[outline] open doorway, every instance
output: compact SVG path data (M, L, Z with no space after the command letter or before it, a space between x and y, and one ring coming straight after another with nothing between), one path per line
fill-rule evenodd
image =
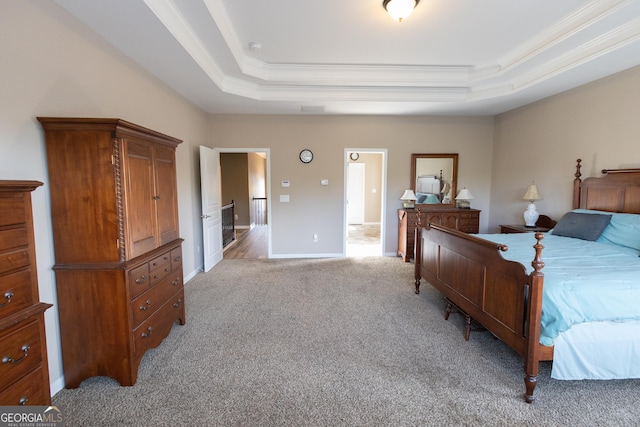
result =
M223 248L223 258L242 258L249 259L268 258L270 253L269 212L268 185L269 167L268 150L248 150L220 149L221 195L223 208L232 211L231 217L232 225L226 225L233 228L233 239Z
M346 149L345 154L345 253L347 257L372 256L383 256L384 226L384 209L386 178L386 150L374 149Z

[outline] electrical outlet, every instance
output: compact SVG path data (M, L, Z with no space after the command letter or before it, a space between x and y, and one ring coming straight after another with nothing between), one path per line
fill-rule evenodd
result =
M237 220L238 220L238 214L234 214L234 219Z
M318 242L318 235L319 234L315 233L313 235L313 242Z

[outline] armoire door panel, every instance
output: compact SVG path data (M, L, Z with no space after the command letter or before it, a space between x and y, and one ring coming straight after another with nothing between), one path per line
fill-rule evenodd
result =
M174 150L160 146L155 147L155 157L156 193L155 198L156 207L158 232L160 240L159 245L168 243L178 238L178 216L176 207L178 203L177 197L176 171Z
M150 144L139 144L132 142L127 142L125 150L127 163L125 180L126 184L125 196L126 200L127 228L127 258L132 258L156 248L156 233L153 168L152 150Z

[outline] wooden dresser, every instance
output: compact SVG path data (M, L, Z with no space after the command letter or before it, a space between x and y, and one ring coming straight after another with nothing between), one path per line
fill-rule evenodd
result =
M409 262L414 256L414 245L416 225L418 221L418 215L420 215L420 223L424 225L431 223L447 226L468 233L479 233L479 224L480 210L455 208L432 207L429 205L421 205L413 209L398 209L399 226L398 235L398 256L401 256L405 262Z
M35 405L50 405L51 401L44 320L44 313L51 305L39 301L32 215L31 192L43 183L35 181L0 181L0 375L0 406Z
M178 225L175 149L181 141L119 119L38 118L45 131L51 199L55 253L55 267L65 384L67 388L77 388L84 379L94 376L110 376L123 385L132 385L136 382L139 363L148 349L158 346L169 333L174 323L185 324L182 259Z

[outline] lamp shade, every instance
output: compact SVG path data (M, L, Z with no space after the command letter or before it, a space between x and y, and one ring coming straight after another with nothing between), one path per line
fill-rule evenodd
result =
M383 6L387 11L392 18L400 22L408 17L413 11L419 2L419 0L383 0Z
M442 190L441 189L441 194L445 194L446 195L451 189L450 185L449 183L445 183Z
M461 200L470 200L474 199L473 195L471 193L467 188L464 188L460 190L456 198L456 199Z
M536 185L535 184L531 184L522 198L524 200L528 200L532 202L536 200L541 200L542 198L539 193Z
M412 189L406 189L400 198L400 200L407 201L411 200L413 201L417 200L417 198L415 194Z

